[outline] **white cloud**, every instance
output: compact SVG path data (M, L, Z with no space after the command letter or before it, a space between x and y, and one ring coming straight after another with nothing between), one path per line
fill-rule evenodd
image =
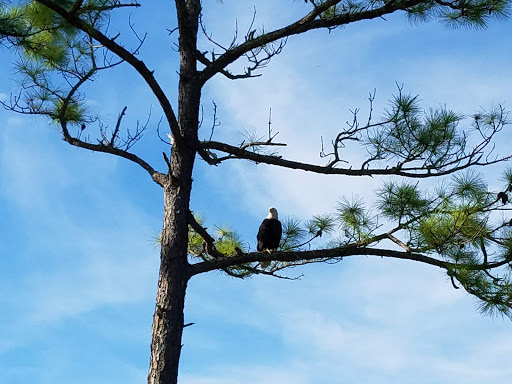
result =
M447 277L436 268L415 263L374 258L356 257L347 259L334 266L319 265L289 272L294 276L304 271L306 277L296 282L256 278L246 282L228 281L220 285L221 275L192 282L189 298L190 314L194 320L201 314L204 319L217 318L210 329L204 329L211 353L227 352L226 360L217 362L215 370L205 375L184 371L185 383L252 382L250 376L254 372L260 372L261 383L276 367L266 362L266 370L242 361L237 363L238 371L234 369L226 347L231 345L226 332L245 335L242 341L248 353L256 362L259 355L255 349L259 339L275 341L273 345L268 348L278 355L279 369L283 374L297 374L304 383L334 382L341 377L346 382L380 383L391 381L405 382L415 376L418 383L448 382L462 379L469 384L477 383L486 378L492 380L503 379L511 373L505 361L511 345L508 341L508 319L488 319L475 311L474 299L462 290L453 289ZM185 344L195 351L203 339L185 336ZM202 321L198 326L204 327L211 323ZM222 328L215 324L225 324Z

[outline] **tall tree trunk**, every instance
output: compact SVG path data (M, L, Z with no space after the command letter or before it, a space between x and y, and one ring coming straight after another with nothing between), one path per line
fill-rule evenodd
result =
M187 211L188 213L191 185L191 176L193 164L193 155L184 157L173 154L171 163L175 166L167 184L164 189L164 222L162 234L161 253L161 260L155 314L153 320L150 367L148 377L148 384L177 384L178 372L178 367L181 351L184 320L184 304L187 284L190 277L187 259L188 234Z
M178 384L178 369L181 350L184 321L184 304L187 284L190 277L189 264L187 260L188 240L188 224L187 220L192 184L192 173L198 140L198 130L201 89L202 85L197 76L196 52L198 21L200 10L200 0L190 0L186 2L177 0L177 12L180 35L179 39L180 49L180 73L178 113L179 137L175 137L171 153L170 167L167 182L164 188L164 218L161 248L161 259L156 308L153 321L150 366L147 384Z
M188 238L188 224L187 220L192 184L192 176L197 140L197 119L199 108L200 91L185 87L179 97L187 104L187 114L180 117L180 130L193 133L182 136L181 140L176 142L171 153L171 165L167 182L164 188L164 219L161 240L161 259L156 308L154 316L152 334L150 371L148 377L148 384L172 384L177 383L178 367L181 349L184 315L184 303L187 284L190 277L189 264L187 260Z
M188 240L188 224L187 220L192 184L192 172L194 163L197 138L197 119L189 109L196 109L195 116L198 116L200 93L190 89L184 89L182 98L187 105L187 114L180 119L180 130L190 132L186 135L182 135L182 139L174 145L171 154L170 168L167 182L164 188L164 216L161 240L161 261L156 304L156 308L153 321L150 369L148 377L148 384L172 384L177 383L179 361L182 343L182 336L184 321L184 304L187 284L190 277L189 264L187 260Z

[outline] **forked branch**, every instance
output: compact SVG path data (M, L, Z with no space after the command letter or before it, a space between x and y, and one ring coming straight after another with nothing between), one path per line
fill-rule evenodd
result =
M502 157L487 161L481 161L481 157L467 157L463 163L458 165L450 164L451 166L445 169L418 167L413 166L409 167L399 166L369 169L339 168L317 165L284 159L281 156L261 154L242 149L240 147L214 141L204 141L199 144L203 150L214 150L226 153L230 156L222 157L210 157L208 162L213 165L217 165L223 161L230 159L244 159L260 163L279 166L285 168L301 170L321 174L331 174L355 176L394 175L415 178L421 178L436 177L451 174L469 167L476 166L483 166L505 161L511 159L512 155Z
M76 15L65 9L52 0L35 0L54 11L71 25L76 28L86 33L112 52L131 65L142 77L148 85L159 102L162 108L176 141L182 140L179 131L179 126L176 116L168 98L163 90L155 79L153 71L149 70L143 61L139 60L135 55L119 44L113 39L106 36L103 33L81 19Z
M390 1L382 6L368 9L358 12L348 12L329 18L321 18L322 13L341 2L341 0L328 0L318 5L314 6L314 9L305 16L293 23L285 27L256 36L253 34L239 45L233 45L222 54L211 61L201 73L202 82L205 82L215 75L226 69L231 64L243 56L249 54L280 40L285 39L290 36L300 34L310 30L323 28L328 29L358 21L374 19L394 12L398 10L404 10L419 4L424 0L404 0ZM375 2L370 4L383 4ZM278 50L283 48L280 44Z

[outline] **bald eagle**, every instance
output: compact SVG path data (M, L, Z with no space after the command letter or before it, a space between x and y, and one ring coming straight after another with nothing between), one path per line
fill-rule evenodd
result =
M259 228L257 236L257 248L258 252L266 251L270 253L271 252L276 250L279 246L282 234L282 227L281 223L278 219L278 214L276 208L269 208L269 214L263 221ZM260 263L262 268L267 268L271 261L265 261Z

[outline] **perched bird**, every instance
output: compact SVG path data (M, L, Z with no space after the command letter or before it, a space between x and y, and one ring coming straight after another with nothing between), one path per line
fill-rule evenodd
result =
M497 196L497 199L501 199L503 205L505 205L508 201L508 196L506 192L499 192Z
M282 227L281 223L278 219L278 214L276 208L269 208L269 214L263 221L259 228L257 236L257 251L261 252L265 251L269 253L276 250L279 246L282 234ZM263 269L267 268L271 261L265 261L260 263L260 264Z

